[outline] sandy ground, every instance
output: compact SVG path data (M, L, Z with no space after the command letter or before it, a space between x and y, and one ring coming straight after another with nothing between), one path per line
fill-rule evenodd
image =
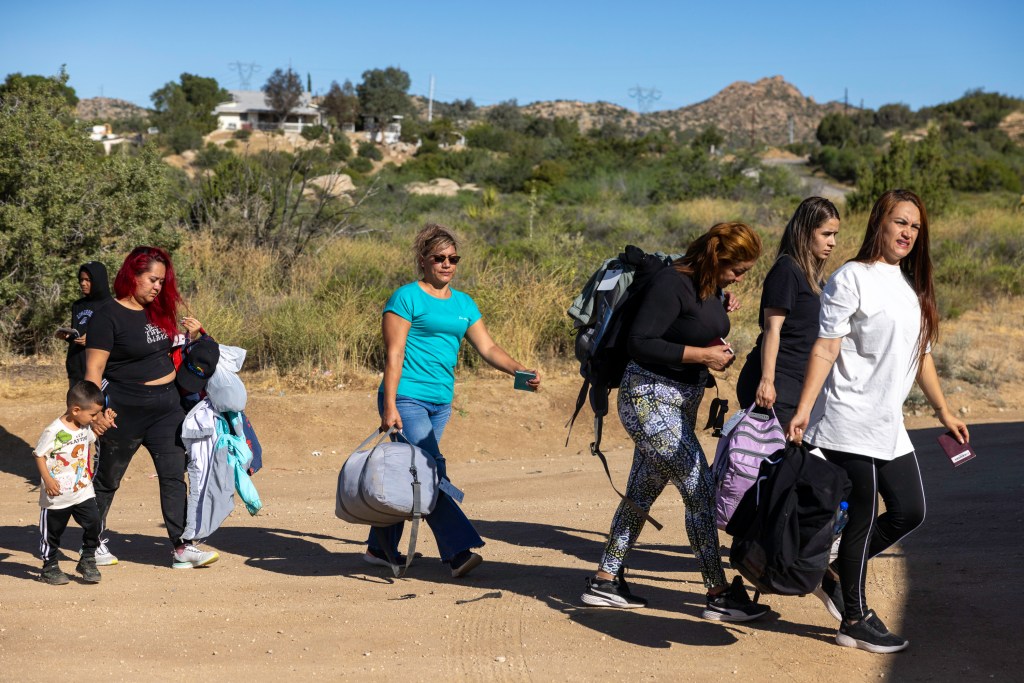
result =
M144 450L136 456L110 513L111 547L122 563L104 569L100 585L47 586L38 581L38 488L30 451L40 431L59 411L63 391L50 370L30 390L0 392L0 444L0 681L48 681L82 677L110 680L278 680L286 676L340 680L722 680L852 681L877 680L1020 680L1017 640L1024 603L1020 587L1024 420L1018 408L971 412L978 459L954 471L937 450L935 422L922 416L908 422L920 454L930 505L926 524L899 547L872 562L868 582L872 604L891 627L910 638L911 648L894 656L874 655L834 645L835 624L815 597L763 597L774 611L765 621L736 625L701 620L703 592L683 526L683 506L677 492L668 490L652 511L666 529L647 528L629 561L635 591L651 600L649 609L633 611L583 609L577 601L586 575L595 568L617 499L586 449L590 429L584 419L566 449L564 424L578 385L572 377L553 378L542 393L513 392L510 381L482 378L458 383L453 419L442 443L456 483L466 491L465 508L486 540L485 563L463 580L452 580L438 558L431 533L424 531L419 548L425 555L400 581L360 560L366 530L334 518L334 486L343 457L377 424L372 389L296 395L275 389L253 390L248 411L264 445L266 468L254 478L266 508L253 518L240 506L208 543L222 554L219 563L201 570L171 570L152 464ZM613 418L605 442L618 483L624 484L632 447ZM81 533L73 524L64 537L65 571L73 570Z

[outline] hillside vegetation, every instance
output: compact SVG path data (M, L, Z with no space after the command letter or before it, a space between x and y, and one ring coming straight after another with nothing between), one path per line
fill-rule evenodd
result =
M769 249L739 291L748 305L736 316L732 339L742 350L756 338L756 301L782 227L803 195L796 177L783 167L762 167L755 150L738 146L716 127L687 132L656 129L638 135L611 121L585 131L573 120L532 115L510 102L481 111L462 103L453 117L408 126L424 143L401 167L389 163L378 148L322 128L307 131L308 144L241 155L246 135L198 150L193 176L160 162L160 140L106 157L88 140L57 80L15 84L0 93L0 337L8 355L58 350L51 331L67 317L79 262L102 259L113 274L130 247L146 241L173 249L190 308L220 340L248 348L251 365L288 373L379 371L382 364L379 311L390 291L415 277L408 246L414 233L426 220L448 224L464 236L458 286L474 295L497 339L519 358L544 364L570 358L572 339L565 309L596 265L631 242L649 250L680 251L696 235L718 221L745 220L761 232ZM824 114L807 149L825 168L830 150L856 152L857 191L843 210L843 231L833 267L857 250L869 204L880 190L899 185L918 190L934 212L932 241L942 316L954 319L982 299L1021 297L1024 287L1024 214L1016 209L1022 177L1021 147L1001 126L1019 109L1020 99L973 92L961 100L917 113L902 109ZM405 189L411 183L440 177L483 188L451 197L415 195ZM322 179L344 177L352 178L341 193ZM192 77L183 80L209 92L217 83ZM459 120L468 145L451 147ZM943 364L946 373L961 372L966 359ZM774 79L766 86L789 98L793 93ZM465 365L474 369L479 361L469 353ZM971 178L997 178L986 185Z

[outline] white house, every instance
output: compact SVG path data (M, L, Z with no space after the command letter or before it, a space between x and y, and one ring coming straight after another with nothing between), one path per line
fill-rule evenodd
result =
M213 112L217 117L217 128L223 130L255 129L264 130L276 130L280 128L287 132L301 132L305 127L321 124L321 112L313 102L311 93L303 92L297 106L291 110L282 124L277 113L271 108L263 91L251 91L229 90L232 100L218 105Z

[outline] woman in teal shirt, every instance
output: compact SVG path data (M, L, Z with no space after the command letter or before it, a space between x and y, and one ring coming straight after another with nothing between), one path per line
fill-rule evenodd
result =
M439 478L447 478L446 463L438 445L451 412L454 383L454 371L462 338L466 337L485 361L497 369L510 374L527 369L493 341L472 298L450 286L459 262L457 240L450 230L440 225L428 224L417 235L414 248L420 279L401 287L392 294L384 308L382 327L386 353L384 376L377 397L382 431L394 427L401 429L408 440L434 457ZM447 493L439 492L437 503L431 514L424 517L434 534L442 561L449 565L453 577L463 577L482 562L481 556L471 550L483 546L484 542L457 503ZM371 532L364 560L373 565L389 566L388 553L402 565L405 561L397 551L404 524L400 523L385 529L383 534ZM527 383L535 391L540 385L539 373ZM380 542L389 543L388 552L380 546Z

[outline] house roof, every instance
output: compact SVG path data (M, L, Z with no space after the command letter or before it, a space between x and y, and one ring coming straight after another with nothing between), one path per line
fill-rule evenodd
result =
M220 114L259 111L266 112L274 111L267 102L265 94L261 91L228 90L233 100L217 105L213 113ZM312 102L312 95L308 92L303 92L300 98L299 105L291 110L292 114L315 115L319 114L319 110Z

